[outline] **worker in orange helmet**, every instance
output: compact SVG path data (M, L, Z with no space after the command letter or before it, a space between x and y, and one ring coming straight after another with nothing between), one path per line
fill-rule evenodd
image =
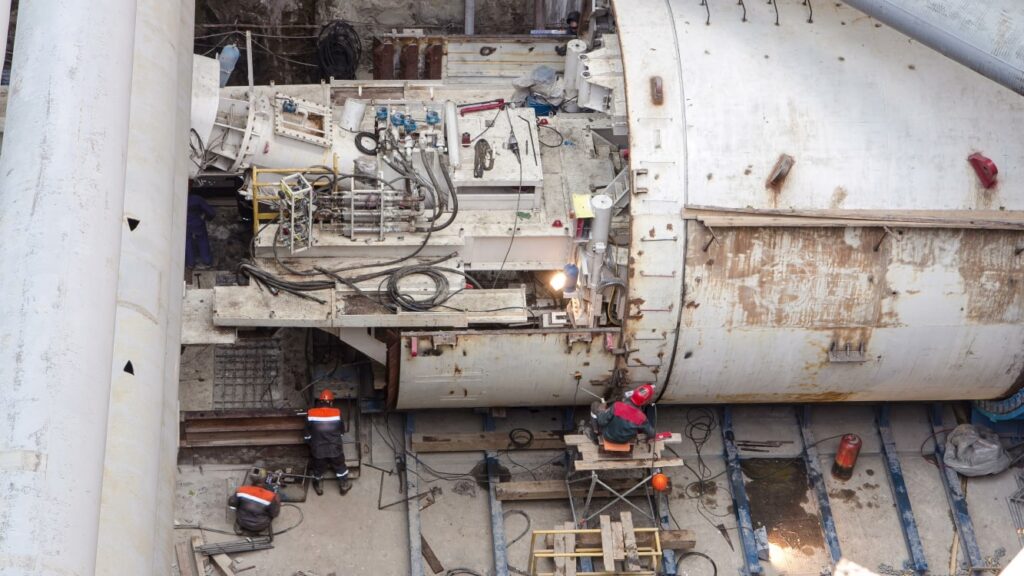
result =
M592 415L602 436L608 441L621 444L628 443L634 440L639 432L644 432L649 440L653 440L655 436L655 431L642 408L653 400L655 389L652 384L644 384L625 394L625 400L614 402L611 407L602 410Z
M352 486L343 451L343 434L347 430L339 408L333 407L334 395L330 390L325 389L317 399L314 407L308 410L304 439L310 448L312 484L317 495L323 495L322 475L329 468L333 469L338 482L339 490L342 495L346 494Z
M236 511L234 530L238 535L258 535L266 530L271 540L273 537L272 521L279 515L281 507L279 495L273 491L257 485L246 485L238 488L234 495L230 497L228 503L230 508Z

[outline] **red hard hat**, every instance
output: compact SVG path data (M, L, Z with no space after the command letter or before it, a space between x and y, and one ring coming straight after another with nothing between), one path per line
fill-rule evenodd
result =
M332 391L326 388L319 396L319 400L329 402L334 401L335 397Z
M655 390L653 385L649 384L643 384L632 391L629 397L634 404L638 406L642 406L648 403L653 398Z

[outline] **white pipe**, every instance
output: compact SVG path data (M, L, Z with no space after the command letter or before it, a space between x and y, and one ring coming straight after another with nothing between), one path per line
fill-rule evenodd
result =
M0 0L0 74L2 74L6 61L6 50L9 31L9 25L11 13L11 0Z
M464 19L464 31L465 35L475 35L475 11L476 5L475 0L465 0Z
M191 81L191 69L182 77L178 53L184 49L191 55L191 41L184 42L181 32L181 0L138 0L130 114L130 127L124 213L139 222L133 231L126 225L122 231L111 388L97 558L97 574L151 574L156 544L158 482L166 369L167 327L180 324L180 317L170 317L170 278L183 276L172 264L171 256L184 241L172 233L176 197L188 194L175 174L181 164L174 160L188 150L178 128L181 121L180 84ZM131 362L132 374L124 369Z
M189 171L192 163L183 146L176 158L177 167L175 172L173 214L171 229L170 274L165 281L169 284L168 321L166 325L165 374L157 482L155 545L151 574L169 574L174 555L174 506L177 466L179 410L178 396L181 343L181 320L184 289L184 245L186 233L187 193ZM178 142L186 142L189 138L193 65L192 50L181 49L178 54L179 68L177 126ZM181 0L181 47L192 45L194 33L195 0Z
M843 0L849 5L996 82L1024 96L1024 53L1019 49L1021 40L1024 36L1024 5L1018 0L988 0L984 2L965 2L961 0L933 0L927 3L916 0Z
M450 100L445 103L444 123L448 157L450 166L456 170L461 164L460 158L461 150L461 136L459 131L458 120L459 116L455 102Z
M108 410L121 235L125 223L123 211L136 4L134 0L21 2L17 42L13 63L15 69L32 73L19 75L8 104L5 143L0 161L0 190L4 204L0 217L0 259L5 267L0 288L0 446L0 469L5 491L0 512L0 575L47 574L94 574Z

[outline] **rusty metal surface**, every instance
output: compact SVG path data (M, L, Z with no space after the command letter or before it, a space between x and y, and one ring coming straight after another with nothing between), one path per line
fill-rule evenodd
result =
M448 343L453 332L429 332L403 333L401 344L401 365L397 409L509 406L542 406L588 404L595 399L588 392L602 394L602 383L610 377L615 359L605 347L605 336L610 331L588 332L525 330L524 331L454 332L454 343ZM412 356L411 339L416 339L417 356ZM576 375L579 371L579 389Z
M180 413L180 447L186 448L240 446L282 446L303 444L302 432L305 424L304 417L296 415L295 410L233 410L185 411Z
M1006 231L851 228L847 229L737 228L710 231L696 223L688 225L687 276L680 343L665 402L861 401L990 398L1012 391L1024 367L1024 261L1015 252L1024 242L1023 233ZM830 362L830 347L864 350L864 362Z
M393 80L395 77L395 46L393 42L382 42L378 40L374 44L372 52L373 74L374 80Z

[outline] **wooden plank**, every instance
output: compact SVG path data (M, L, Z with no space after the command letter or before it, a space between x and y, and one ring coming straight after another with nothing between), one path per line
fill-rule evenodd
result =
M226 554L218 554L210 556L210 558L216 567L226 576L234 576L235 573L232 566L231 558Z
M695 536L691 530L659 530L659 538L662 549L681 550L690 550L695 548ZM575 535L576 544L582 548L596 548L601 546L601 534L595 533L591 534L579 534ZM643 531L634 533L638 548L654 548L653 532ZM546 545L552 545L554 536L548 535Z
M190 542L180 542L175 545L176 559L180 576L199 576L196 572L195 561Z
M637 571L641 570L634 527L632 517L630 512L621 512L620 519L624 535L626 562L626 569L629 571Z
M610 516L606 515L600 515L600 526L602 543L601 544L605 572L615 572L614 551L614 539L612 534L612 530Z
M565 537L565 547L568 552L576 552L576 534L567 534ZM566 560L566 576L576 576L577 561L574 557ZM564 529L569 530L573 530L577 528L573 522L566 522L564 525Z
M413 434L412 447L413 451L420 453L492 451L514 449L539 450L561 450L565 449L565 443L559 433L547 431L532 431L533 439L528 445L520 448L514 446L511 441L507 432L488 432L453 434Z
M612 522L612 536L614 544L614 560L619 561L625 560L625 544L623 530L623 526L621 522Z
M434 574L438 574L444 571L444 567L421 533L421 546L423 558L427 561L427 563Z
M568 490L564 480L545 480L541 481L527 481L505 482L499 483L496 487L497 500L508 501L558 500L568 498ZM638 480L622 479L603 480L615 491L623 491L633 487ZM587 495L589 485L580 484L573 487L573 494L578 497ZM594 497L611 497L610 493L599 486L594 493Z
M195 535L191 539L191 545L193 553L196 570L196 574L199 576L206 576L206 557L198 550L204 543L202 536Z
M574 463L575 470L580 471L603 470L617 470L640 469L659 467L680 467L684 465L683 459L672 458L672 459L640 460L602 460L598 461L576 460Z
M682 218L699 220L710 226L847 226L882 226L938 228L973 228L1019 230L1024 228L1024 211L962 210L902 210L892 211L825 209L785 210L688 205L684 209Z
M555 571L555 576L566 576L567 567L567 558L558 556L558 554L564 554L568 551L566 545L566 536L563 534L556 534L554 542L554 551L556 555L554 559Z

